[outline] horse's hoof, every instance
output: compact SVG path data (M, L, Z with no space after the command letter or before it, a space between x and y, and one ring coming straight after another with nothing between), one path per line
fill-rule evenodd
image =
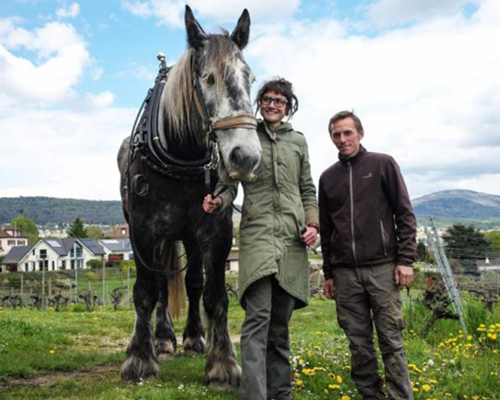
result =
M176 347L174 343L170 341L159 341L156 345L155 349L157 356L160 361L164 361L165 360L170 359L174 356L176 349Z
M184 355L189 357L193 357L205 353L206 346L204 338L200 336L200 337L195 339L191 338L186 338L183 343Z
M226 390L230 388L235 388L239 387L241 379L241 370L235 359L230 359L223 362L219 361L212 363L207 362L206 373L204 380L207 386L213 388L219 388L223 390Z
M147 359L143 359L136 356L129 356L121 367L121 376L123 380L139 383L143 380L152 379L158 377L160 370L158 365L156 361L151 358Z

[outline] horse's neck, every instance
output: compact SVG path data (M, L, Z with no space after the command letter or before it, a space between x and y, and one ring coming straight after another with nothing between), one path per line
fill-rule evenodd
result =
M185 160L197 160L205 157L207 151L206 142L204 139L203 129L203 124L198 115L196 110L191 110L192 119L190 124L191 132L186 125L183 132L172 132L167 120L168 116L166 114L162 125L162 129L159 133L163 146L165 146L168 152L177 158Z

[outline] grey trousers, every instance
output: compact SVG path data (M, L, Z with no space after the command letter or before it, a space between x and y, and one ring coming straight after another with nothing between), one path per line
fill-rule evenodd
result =
M265 400L272 399L287 400L291 399L291 374L288 324L295 306L295 299L280 287L274 276L268 276L257 281L248 287L243 298L246 313L242 328L241 340L242 376L240 390L240 399L245 400Z
M378 370L376 352L373 341L373 324L375 325L384 364L387 388L391 399L398 400L413 400L413 393L409 378L407 364L401 332L404 327L401 305L400 291L394 280L395 263L390 263L371 267L336 268L333 272L336 294L336 302L338 321L349 339L351 354L351 376L360 394L366 399L386 399L382 389L383 383Z

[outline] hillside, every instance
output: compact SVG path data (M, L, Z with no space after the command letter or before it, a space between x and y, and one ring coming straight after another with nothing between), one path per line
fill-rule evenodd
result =
M88 224L103 224L112 225L124 222L120 201L99 201L55 198L45 197L18 197L16 198L0 198L0 221L7 224L13 217L21 213L35 221L38 225L53 224L70 224L76 217L80 217ZM482 228L500 228L500 196L465 190L447 190L433 193L417 198L412 201L419 224L426 224L431 215L439 225L447 225L455 223L472 224Z
M7 224L15 216L22 214L31 219L38 225L55 224L70 224L75 218L80 217L87 224L102 224L111 225L123 223L124 219L120 201L98 201L88 200L66 199L46 197L18 197L14 198L0 198L0 221Z
M483 193L467 190L448 190L433 193L414 199L412 202L419 223L425 223L432 216L438 223L445 224L457 223L472 224L484 228L500 227L500 196Z

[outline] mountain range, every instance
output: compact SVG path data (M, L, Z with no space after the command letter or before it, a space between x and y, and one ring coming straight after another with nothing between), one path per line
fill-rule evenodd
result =
M22 214L33 220L39 225L55 224L64 226L71 223L75 218L79 217L87 224L102 224L109 225L122 224L124 220L120 201L102 201L67 199L44 197L15 197L13 198L0 198L0 219L1 223L7 223L17 215ZM414 208L419 224L428 224L429 218L433 217L438 225L448 225L456 223L473 224L480 228L500 228L500 196L466 190L447 190L428 194L412 200Z

